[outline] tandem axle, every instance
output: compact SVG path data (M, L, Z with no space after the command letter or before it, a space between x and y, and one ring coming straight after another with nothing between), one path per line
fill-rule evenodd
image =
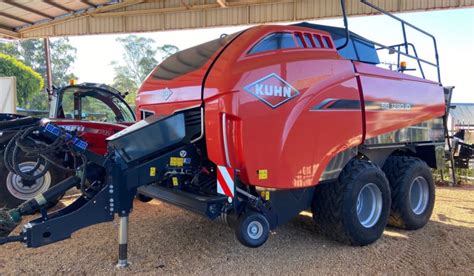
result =
M156 198L201 214L211 219L222 218L234 229L237 239L246 246L257 247L265 243L271 230L293 218L302 211L311 209L316 225L326 236L347 244L359 246L371 244L380 238L387 224L408 230L421 229L429 221L434 206L435 194L431 168L436 168L445 143L443 124L449 104L440 80L436 41L432 35L374 6L365 0L360 1L400 22L403 32L409 27L432 39L435 50L435 64L409 54L405 35L403 44L384 46L349 31L344 6L345 1L341 0L345 28L341 28L305 23L286 26L258 26L210 41L176 53L159 64L141 87L137 99L137 112L143 116L152 115L106 139L107 152L105 156L98 155L74 133L61 130L52 124L45 124L19 135L12 153L22 150L47 159L46 149L61 150L77 162L77 175L62 181L55 190L47 192L13 210L0 212L0 235L7 236L24 215L40 209L43 216L26 224L19 236L2 238L0 243L20 241L31 247L38 247L69 238L73 232L88 226L113 220L117 214L120 218L119 243L119 267L127 266L128 220L135 196L142 200ZM386 50L417 60L422 78L406 75L406 64L400 63L400 70L380 69L378 51ZM77 185L83 195L66 208L50 214L43 210L50 198ZM422 64L434 66L438 73L438 83L425 79Z

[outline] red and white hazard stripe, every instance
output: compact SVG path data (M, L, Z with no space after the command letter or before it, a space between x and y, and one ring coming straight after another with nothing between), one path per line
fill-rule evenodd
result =
M234 174L234 170L230 168L223 166L217 166L217 192L220 194L233 198L235 193Z

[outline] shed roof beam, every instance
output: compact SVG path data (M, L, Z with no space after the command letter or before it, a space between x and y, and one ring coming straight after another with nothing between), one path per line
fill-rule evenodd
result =
M186 9L190 9L190 7L184 0L180 0L181 5L183 5Z
M53 1L51 1L45 0L44 2L49 5L59 9L68 13L76 12L75 11L75 10L68 8L64 6Z
M220 6L222 8L226 8L227 6L226 0L216 0L216 1Z
M52 19L50 20L54 19L54 17L45 13L41 12L29 7L25 6L14 1L6 0L3 2L14 7L16 7L32 13L40 16L45 18Z
M97 8L97 5L94 4L89 1L85 0L81 0L80 2L84 4L85 4L90 7Z
M126 11L108 12L100 13L96 13L90 16L97 17L105 17L128 16L138 15L155 14L161 14L177 12L184 11L195 11L209 9L219 9L222 7L216 2L214 3L208 4L192 5L187 8L182 6L166 8L142 9ZM232 2L225 2L226 7L240 7L257 5L261 5L269 3L272 3L271 0L244 0L246 1ZM293 0L282 0L278 3L292 3Z
M2 12L0 12L0 16L11 19L28 24L33 24L33 22L16 16Z
M5 36L11 38L20 38L20 34L14 31L12 27L3 25L0 25L0 37L3 36Z
M81 18L91 16L95 14L106 13L115 10L138 4L144 2L144 0L130 0L126 2L120 2L116 4L105 6L98 7L95 9L86 10L85 12L81 13L73 13L72 15L60 18L55 18L54 20L47 22L43 22L35 23L34 25L26 27L20 30L22 32L39 29L48 27L56 25Z

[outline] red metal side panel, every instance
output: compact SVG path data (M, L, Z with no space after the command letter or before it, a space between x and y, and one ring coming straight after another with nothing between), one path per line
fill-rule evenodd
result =
M140 113L140 111L144 110L153 112L156 115L163 116L167 116L172 114L177 111L194 107L201 105L201 99L194 100L190 100L179 102L167 102L164 100L155 100L145 99L137 108L137 116L136 114L138 120L142 119Z
M136 112L137 118L140 118L140 110L151 111L158 115L169 115L178 110L192 107L201 104L202 100L202 84L209 67L219 53L221 49L219 49L199 68L169 80L162 79L158 79L155 75L160 68L158 67L153 70L142 85L139 90L136 100ZM167 68L172 71L174 68Z
M205 72L198 70L201 75L197 78L189 79L185 81L183 79L189 75L187 75L182 78L177 78L176 80L164 82L161 83L151 77L146 81L140 89L139 93L136 98L136 115L138 119L142 119L140 115L141 110L151 111L158 115L171 115L174 111L187 108L201 104L201 91L202 79Z
M354 62L356 69L360 76L365 104L366 130L366 134L365 138L369 138L398 129L404 128L433 118L437 118L443 116L445 110L443 89L439 84L429 81L400 73L391 71L368 64L358 62Z
M98 154L104 155L107 151L106 138L122 130L127 127L127 125L107 123L97 122L93 122L73 120L58 120L52 119L51 121L55 124L64 127L69 130L77 131L81 138L88 142L88 149Z
M361 111L358 106L360 98L352 62L341 59L334 49L296 49L276 51L246 56L247 50L268 33L275 31L293 31L291 27L266 26L249 30L229 46L211 70L205 86L205 123L206 139L209 158L219 165L226 165L240 170L240 176L244 182L258 186L284 189L311 186L317 184L323 170L332 157L344 149L358 145L362 142L362 132ZM270 96L263 96L273 107L256 97L252 91L278 86L285 88L284 81L300 94L292 93L292 98L281 104L284 99ZM319 106L328 99L357 103L357 108L310 110ZM258 175L258 171L266 170L268 174L267 178ZM222 113L227 115L224 123ZM228 152L228 159L225 154L225 147ZM263 85L255 89L256 84Z

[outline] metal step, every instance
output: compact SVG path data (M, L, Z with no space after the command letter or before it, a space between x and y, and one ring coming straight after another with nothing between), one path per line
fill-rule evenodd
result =
M148 185L139 188L137 192L146 196L160 200L197 213L208 217L211 219L217 218L220 214L223 206L227 201L227 197L220 195L210 196L198 195L175 188L167 188L154 185Z
M452 138L450 135L448 127L448 118L451 108L451 102L454 86L450 86L448 87L444 87L445 103L446 107L445 114L443 117L443 123L445 135L445 139L448 149L447 155L448 167L448 171L452 180L449 184L449 186L456 186L457 184L456 174L455 170L454 153ZM444 182L444 177L442 172L442 179Z

